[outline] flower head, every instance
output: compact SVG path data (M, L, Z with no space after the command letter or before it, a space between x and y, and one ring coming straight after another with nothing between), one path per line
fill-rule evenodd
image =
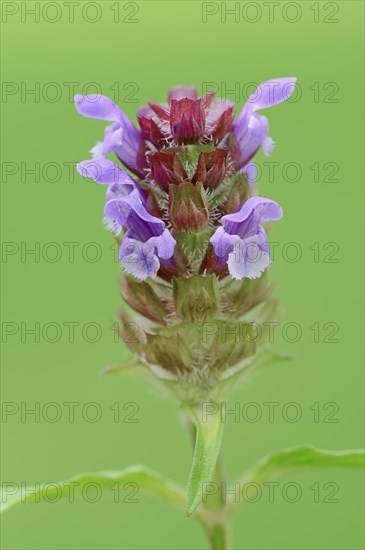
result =
M251 160L261 147L264 154L270 154L274 144L268 133L268 120L256 112L280 103L289 98L295 86L295 78L281 78L262 83L248 99L234 123L234 103L223 99L215 99L215 92L200 98L195 87L179 86L170 90L165 104L151 102L137 111L139 130L118 105L104 95L75 96L76 108L83 116L105 120L111 123L105 130L104 139L92 149L93 159L77 164L79 173L99 183L108 185L107 202L104 213L106 225L117 234L124 230L120 253L121 263L126 272L142 280L160 275L169 279L177 275L184 277L204 271L222 276L230 275L237 279L258 277L270 263L266 236L261 224L268 220L278 219L282 216L280 207L268 199L252 196L255 166ZM254 244L261 253L259 260L253 261L252 252ZM106 158L112 151L117 156L117 164Z

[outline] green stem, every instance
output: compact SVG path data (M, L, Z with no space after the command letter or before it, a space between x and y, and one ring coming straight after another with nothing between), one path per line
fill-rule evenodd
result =
M228 539L228 535L226 526L221 525L217 524L213 525L208 534L212 550L228 550L229 548Z
M222 456L220 456L216 465L213 481L216 484L217 492L210 496L205 506L207 514L207 520L205 524L212 550L227 550L230 548L229 539L229 527L228 523L229 519L226 514L226 504L222 492L222 485L224 482L224 472Z

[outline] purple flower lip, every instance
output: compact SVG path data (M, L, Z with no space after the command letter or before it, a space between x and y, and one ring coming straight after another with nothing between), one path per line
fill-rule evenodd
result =
M270 265L270 254L266 234L261 224L268 221L281 219L283 214L280 206L275 202L263 197L254 196L248 199L238 212L221 217L222 226L218 228L210 240L216 254L221 261L227 263L229 271L232 277L239 280L245 277L256 278Z

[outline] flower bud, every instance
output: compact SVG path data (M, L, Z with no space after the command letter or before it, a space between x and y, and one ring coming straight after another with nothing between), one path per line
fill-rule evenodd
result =
M170 184L176 184L188 178L187 175L181 162L175 152L157 152L149 156L149 161L150 161L152 177L163 189L168 190Z
M201 99L196 100L185 98L184 99L171 101L171 131L177 144L190 143L196 143L203 136L205 125L205 113L204 106Z

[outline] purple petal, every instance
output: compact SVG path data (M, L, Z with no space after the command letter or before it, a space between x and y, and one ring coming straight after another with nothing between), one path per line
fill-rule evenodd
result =
M257 177L257 168L255 164L250 162L251 163L246 164L243 168L239 170L239 173L247 174L247 178L250 185L251 185L256 182L255 181Z
M278 220L282 218L283 213L281 208L275 201L262 197L254 196L247 200L238 212L231 214L222 217L221 222L226 232L232 235L238 235L243 239L251 236L257 233L259 226L263 223L270 220Z
M219 258L223 258L227 260L229 254L234 248L235 244L239 238L237 235L232 235L226 232L224 228L221 225L215 232L211 238L210 241L213 246L215 253Z
M145 242L142 242L132 237L130 231L128 231L122 241L119 257L125 270L139 279L144 280L148 277L155 277L160 267L160 263L159 258L167 260L173 256L176 242L168 230L166 228L160 236L152 237Z
M262 144L262 150L265 156L271 156L272 152L275 147L275 143L271 137L270 136L266 136L263 143Z
M114 183L109 186L106 193L106 200L107 202L113 199L119 198L131 194L134 190L139 189L135 185L133 180L130 177L132 183L126 183L128 182L120 183Z
M165 226L163 221L149 214L142 203L138 194L137 196L138 191L135 191L128 196L111 200L107 202L104 211L105 219L117 222L120 226L125 227L129 230L131 237L145 242L152 237L159 236L163 233Z
M77 171L84 177L90 178L100 184L122 184L128 188L130 193L135 187L135 183L125 170L124 170L110 160L103 158L95 158L95 159L83 161L77 164Z
M141 174L141 170L138 164L138 155L139 149L141 142L141 137L140 133L134 125L129 121L126 124L124 120L124 126L122 126L123 131L122 142L120 146L116 146L114 150L118 157L125 166L135 173L142 175Z
M97 142L93 148L89 151L91 154L93 159L105 158L104 157L103 151L104 143L101 141L97 141Z
M130 238L126 235L122 242L119 255L122 265L126 272L141 280L144 280L150 277L154 278L156 275L160 266L159 259L151 248L152 247L145 247L144 243L132 238Z
M295 88L296 78L292 77L287 78L278 78L266 81L259 85L253 94L251 94L247 101L253 104L253 111L271 107L287 100L292 94Z
M86 117L100 119L115 122L121 118L121 110L112 100L105 96L96 94L87 95L85 96L77 94L74 98L76 108L80 114Z
M234 132L237 140L239 141L245 137L248 128L251 123L251 119L254 112L260 109L267 108L278 104L288 99L295 89L296 78L289 78L280 78L274 79L261 83L257 88L254 93L250 95L247 101L241 111L234 126Z
M123 129L120 125L120 122L116 122L111 125L107 126L105 129L103 146L102 151L103 155L107 155L122 146L123 140Z
M238 163L238 167L245 165L255 154L259 148L265 141L268 131L268 121L266 117L255 114L254 113L250 118L247 129L242 133L242 127L235 125L233 131L237 139L240 155Z
M130 207L128 203L124 201L124 197L118 197L107 202L104 209L104 216L106 220L109 220L116 224L120 227L126 227L128 215L130 211Z
M84 116L106 120L114 122L105 129L104 141L101 152L105 156L114 150L125 166L135 172L140 172L138 165L137 159L141 138L140 133L121 108L114 104L112 100L104 96L94 94L85 96L79 95L75 95L75 104L78 112ZM100 155L100 144L96 150L96 154Z
M240 280L245 277L252 279L260 277L262 273L270 264L270 258L266 235L263 229L261 227L256 234L246 239L239 239L235 244L234 250L229 254L228 261L228 268L231 276L235 279Z
M146 243L146 244L156 247L159 258L167 260L173 256L176 243L175 239L172 236L168 229L164 229L163 233L159 236L150 238Z

